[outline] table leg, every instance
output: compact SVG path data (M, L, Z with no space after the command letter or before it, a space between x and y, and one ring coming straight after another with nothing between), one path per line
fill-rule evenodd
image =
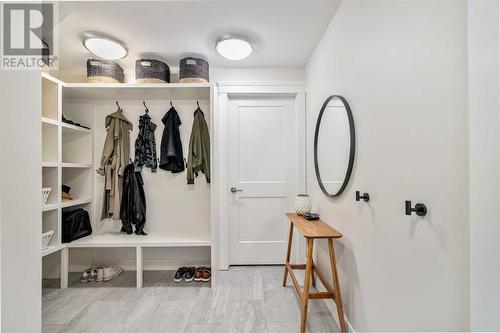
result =
M312 259L314 239L308 238L307 241L307 249L306 268L304 286L302 298L301 303L301 333L305 333L307 324L307 313L309 298L309 292L310 282L312 270Z
M331 267L334 286L335 296L335 301L337 309L340 324L341 332L347 332L341 295L340 284L337 270L336 265L336 261L335 252L333 244L333 240L329 237L328 242Z
M290 226L288 243L287 254L286 258L284 274L283 283L283 287L287 286L286 285L288 275L287 264L289 264L290 260L291 250L293 234L293 223L290 222Z

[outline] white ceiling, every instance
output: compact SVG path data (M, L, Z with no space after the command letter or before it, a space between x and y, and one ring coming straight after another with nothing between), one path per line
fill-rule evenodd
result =
M61 72L85 73L85 60L94 56L83 47L82 40L85 36L109 36L122 42L127 45L129 52L127 57L119 61L122 67L134 68L134 61L142 57L151 57L165 61L172 67L178 67L179 58L189 55L198 55L207 59L212 67L303 67L314 49L331 19L341 0L261 1L257 0L237 1L182 1L72 2L60 2L60 25L59 52ZM215 52L215 40L226 34L236 34L250 39L256 50L250 57L241 61L226 60Z

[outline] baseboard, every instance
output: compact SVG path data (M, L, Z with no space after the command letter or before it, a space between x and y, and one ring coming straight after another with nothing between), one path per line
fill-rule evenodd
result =
M334 318L336 322L338 317L336 306L334 302L325 302L326 305L333 318ZM348 319L344 312L344 317L346 324L348 333L349 332L351 332L356 333L356 332ZM317 286L318 291L325 292L327 291L321 283L318 283ZM336 324L340 327L339 323Z

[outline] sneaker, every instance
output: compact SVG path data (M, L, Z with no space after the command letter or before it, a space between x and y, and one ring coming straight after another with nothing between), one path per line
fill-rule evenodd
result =
M202 272L204 268L205 270L205 267L198 267L196 270L194 278L195 283L196 282L201 282L202 280Z
M174 282L178 283L182 281L188 269L187 267L180 267L176 272L174 278Z
M95 282L97 278L97 270L95 269L90 269L90 271L88 275L88 282Z
M103 269L103 281L106 282L111 280L119 276L123 271L120 267L112 266L105 266Z
M184 281L188 283L193 281L195 276L196 268L194 267L190 267L188 268L187 269L184 277Z
M209 267L204 267L204 269L202 271L202 281L205 282L209 282L211 279L211 268Z
M90 271L90 269L88 269L83 272L82 272L80 281L81 283L85 283L88 282Z

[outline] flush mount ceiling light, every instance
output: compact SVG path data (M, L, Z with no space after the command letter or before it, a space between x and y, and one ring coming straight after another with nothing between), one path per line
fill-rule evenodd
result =
M222 39L218 41L216 45L216 49L220 55L230 60L241 60L247 57L252 53L253 49L252 45L248 41L238 38L230 38L226 39Z
M83 41L83 45L91 52L97 56L109 60L117 60L122 58L127 55L127 49L121 44L111 40L103 38L99 38L91 37L93 38L88 38Z

